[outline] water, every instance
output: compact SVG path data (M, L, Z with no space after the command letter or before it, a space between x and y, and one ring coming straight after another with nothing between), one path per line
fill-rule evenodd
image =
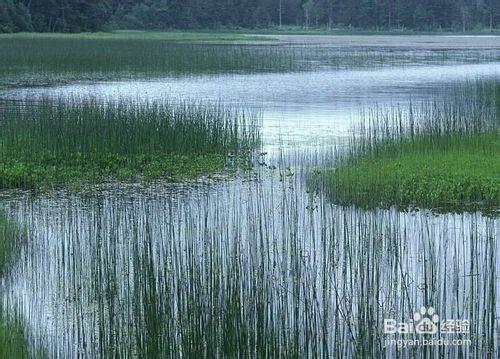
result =
M324 149L349 135L364 109L405 107L409 101L447 100L454 85L478 79L499 79L500 63L450 64L435 65L415 62L414 66L291 73L176 77L149 81L82 83L58 87L22 89L1 93L3 97L92 95L114 98L219 101L262 111L264 147L268 163L278 167L258 167L255 174L214 183L115 187L111 186L82 194L59 193L35 197L24 193L7 196L3 201L10 216L26 226L29 232L8 277L1 280L2 300L9 312L18 314L26 325L30 346L42 349L49 357L143 356L257 356L298 355L302 356L393 357L397 352L404 357L447 356L497 356L500 331L498 320L500 306L495 293L500 290L498 245L500 223L479 213L436 215L424 210L404 214L394 209L368 211L331 205L322 194L312 191L304 181L308 163L314 162L317 147ZM405 322L422 306L433 306L442 319L469 319L471 345L434 346L425 348L384 346L383 321L389 317Z
M359 119L361 110L379 107L406 107L410 101L418 102L438 98L444 98L454 84L481 79L499 78L500 74L500 62L476 64L421 65L360 70L325 71L309 72L261 74L236 74L213 76L196 76L146 81L108 82L70 85L58 87L23 89L6 93L3 97L47 96L51 97L72 96L100 96L108 98L127 98L131 100L146 99L153 100L166 98L175 101L189 100L218 102L260 109L263 113L263 140L268 152L278 151L285 147L298 147L323 145L349 135L354 123Z

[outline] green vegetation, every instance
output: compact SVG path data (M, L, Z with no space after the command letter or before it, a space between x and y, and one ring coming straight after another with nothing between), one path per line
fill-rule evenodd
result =
M23 328L18 324L7 324L1 321L0 317L0 358L29 358L29 353L26 341L25 341Z
M302 45L284 46L262 43L256 44L228 43L203 41L209 39L235 39L243 35L143 32L126 31L113 33L55 34L31 34L25 33L0 35L0 56L0 88L49 85L79 81L150 79L176 76L206 74L249 73L302 71L330 68L364 68L376 66L399 66L417 61L424 63L441 63L451 59L466 63L481 61L498 61L499 51L469 50L467 54L457 51L423 51L417 52L411 49L396 51L381 51L374 49L361 49L355 48L339 50L335 47L323 47Z
M181 180L221 172L228 166L233 168L245 161L251 150L260 143L256 117L220 106L208 106L183 104L175 105L162 102L145 103L106 102L101 100L72 98L53 101L45 99L40 101L28 100L4 104L0 110L0 155L2 159L0 167L0 188L16 188L39 189L62 185L79 185L86 182L149 179Z
M203 42L206 41L216 42L223 41L251 41L255 40L262 41L268 41L273 39L269 37L259 36L254 36L236 32L198 32L176 31L145 31L123 30L119 30L111 32L105 32L69 33L34 33L30 32L10 33L0 34L0 39L79 39L124 40L149 40Z
M19 324L4 320L0 312L0 358L23 358L28 357L28 352L27 345L24 338L24 331L21 325ZM16 225L8 220L2 210L0 212L0 277L4 275L11 257L14 243L19 231Z
M0 36L0 87L9 87L56 84L77 81L121 79L155 78L188 74L202 74L286 71L299 68L297 62L292 60L301 53L270 45L244 46L233 44L212 44L200 42L180 42L157 39L168 35L140 35L134 36L130 33L112 35L104 34L65 35L25 34ZM182 39L180 33L177 38Z
M470 209L499 207L500 201L500 134L488 134L457 138L453 145L444 147L435 142L429 142L422 139L402 143L400 150L391 154L373 157L364 155L354 163L339 166L332 175L330 180L339 192L337 198L340 202L361 205L374 202L383 206L395 205L399 207L411 206L437 208L442 207L459 209L464 208Z
M11 255L13 246L13 237L17 236L18 230L14 224L7 220L4 212L0 210L0 278L4 273L10 260Z
M500 85L481 84L474 96L470 90L463 93L450 104L426 106L416 115L410 107L408 118L403 119L401 114L395 114L392 122L387 120L387 115L376 115L371 124L361 137L353 139L353 149L341 160L336 169L329 173L328 182L332 198L337 202L344 204L353 204L364 207L379 206L383 207L396 206L400 208L424 207L439 210L472 210L497 211L500 205L500 139L498 109L494 105L500 93Z

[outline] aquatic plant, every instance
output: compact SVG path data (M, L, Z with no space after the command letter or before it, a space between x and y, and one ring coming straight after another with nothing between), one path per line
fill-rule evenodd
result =
M136 190L110 189L94 195L64 194L14 203L10 207L36 233L32 239L36 244L15 270L13 280L24 277L38 290L25 309L38 331L37 342L50 356L54 353L89 356L206 357L335 357L337 352L346 357L379 357L396 355L398 348L385 345L385 339L405 337L384 334L383 323L387 317L406 323L421 306L432 306L443 319L469 319L471 324L469 333L450 337L471 340L471 345L426 347L429 355L493 355L498 353L495 334L496 268L496 221L476 213L431 215L426 211L403 213L393 209L367 211L353 207L335 206L321 193L309 193L298 168L292 176L284 163L260 181L233 180L206 187L202 186L186 191L161 186ZM43 293L51 293L51 302L47 304ZM22 268L51 268L30 272Z
M28 358L28 347L24 337L24 330L21 324L16 322L14 323L10 320L6 320L2 312L3 306L0 302L0 358ZM16 223L9 220L3 210L0 210L0 280L5 275L12 258L14 249L19 242L19 234L21 233Z
M378 206L423 207L441 210L475 210L496 211L500 204L500 139L498 109L500 105L497 98L500 87L498 83L470 84L462 89L452 98L440 103L410 104L407 110L380 111L369 113L365 124L351 141L349 150L339 155L341 159L334 170L329 172L327 181L332 199L342 204L354 204L366 207Z
M174 180L222 171L225 165L244 163L250 153L260 143L258 114L224 107L220 105L184 104L173 105L167 102L132 102L71 98L52 101L48 99L15 101L7 101L0 109L0 188L34 188L63 185L71 182L117 180L131 180L141 178Z
M452 61L458 63L473 63L481 61L497 61L500 57L500 52L495 50L441 51L422 51L406 50L382 51L374 49L355 49L309 45L305 45L245 44L189 42L167 41L153 34L147 35L80 35L40 34L0 35L0 77L0 87L11 87L54 84L78 81L98 80L160 78L170 76L201 74L249 73L303 71L323 69L345 69L412 65L416 58L420 63L436 64Z

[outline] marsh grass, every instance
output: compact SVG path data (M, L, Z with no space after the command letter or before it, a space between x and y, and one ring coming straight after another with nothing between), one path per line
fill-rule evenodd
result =
M500 202L500 138L498 117L500 86L496 83L481 82L463 87L450 99L441 103L423 103L419 105L410 104L406 111L396 110L387 112L377 111L368 114L366 123L358 130L350 145L350 149L339 155L341 159L334 171L330 172L327 179L333 199L339 203L360 205L364 207L383 206L397 206L401 208L424 207L439 210L480 210L497 212Z
M0 316L0 358L17 358L22 359L30 357L27 343L24 337L24 328L20 324L16 323L11 323L3 321Z
M0 208L0 277L4 275L7 269L12 257L12 252L15 245L18 241L17 238L20 232L18 226L12 221L8 220L4 212Z
M10 320L5 318L2 312L3 307L0 302L0 358L28 358L28 346L24 336L24 329L21 323ZM12 262L13 254L14 249L19 242L19 237L21 232L17 224L9 220L3 210L0 210L0 282L7 273L9 266Z
M189 74L205 74L255 72L276 72L289 71L303 66L293 60L302 53L274 46L262 45L251 46L224 44L183 43L159 40L137 39L82 38L66 37L41 37L0 37L0 86L41 85L83 80L131 79L173 76Z
M472 63L480 61L498 61L500 55L498 51L414 51L410 50L380 51L372 49L343 49L308 45L242 44L168 41L168 36L138 33L112 34L100 34L88 35L69 34L5 35L0 37L0 87L40 86L79 81L142 79L198 74L249 73L302 71L316 70L321 68L334 69L345 69L411 65L416 62L437 64L449 62L462 63Z
M178 41L201 42L207 41L211 42L228 41L271 41L272 37L250 35L239 33L198 32L174 31L152 31L130 30L117 30L110 32L67 33L32 33L28 32L0 34L0 38L15 39L70 39L119 40L147 40Z
M175 180L223 171L226 166L236 166L246 163L252 150L260 144L258 114L227 108L220 105L184 104L173 105L166 102L133 102L70 98L52 101L47 99L6 102L0 109L0 153L2 157L0 168L0 182L2 188L26 188L35 189L88 181L159 179Z
M142 192L112 191L85 198L77 195L41 198L11 204L10 209L33 230L33 244L15 271L14 278L27 278L37 289L27 306L31 309L43 303L44 310L28 310L28 316L38 333L38 344L52 354L110 357L270 357L394 357L420 358L424 355L452 357L461 355L493 356L498 353L494 316L496 305L496 221L476 214L434 216L425 211L409 214L391 210L364 211L360 208L333 206L325 196L308 194L300 175L286 175L286 166L281 166L263 181L228 181L205 191L180 194L159 188ZM433 306L444 319L470 319L472 345L399 349L384 346L383 320L390 317L406 322L421 305ZM48 271L32 272L26 268L52 268ZM52 296L47 304L46 292ZM54 314L48 320L46 311ZM36 252L42 246L46 252Z

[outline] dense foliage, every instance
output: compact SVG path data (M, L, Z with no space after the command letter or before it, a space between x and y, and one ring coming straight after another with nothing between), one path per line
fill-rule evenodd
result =
M479 28L498 28L500 24L500 1L496 0L0 0L0 32L32 31L51 32L68 32L91 31L114 28L126 28L147 29L244 27L249 28L291 25L305 27L348 27L376 29L405 29L428 30L451 29L464 31Z

